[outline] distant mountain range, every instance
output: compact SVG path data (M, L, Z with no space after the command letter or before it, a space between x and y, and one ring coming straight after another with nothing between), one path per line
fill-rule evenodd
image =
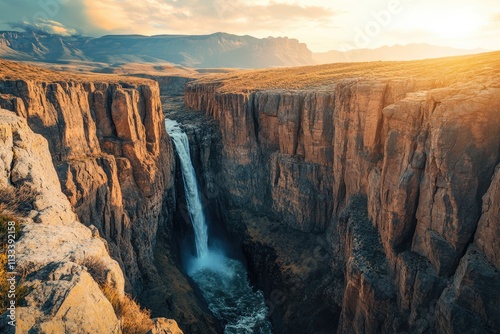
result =
M260 39L249 36L239 36L223 33L217 33L210 35L193 36L177 35L161 35L148 37L139 35L120 35L104 36L99 38L83 37L69 37L31 32L0 32L0 57L4 59L47 62L51 63L80 61L91 62L99 62L111 64L128 63L143 63L168 62L194 68L219 68L223 67L250 68L309 65L314 63L311 52L306 45L295 39L283 38L268 38Z
M130 35L113 35L96 38L79 36L70 37L32 32L10 32L0 32L0 58L15 60L62 64L73 63L85 65L98 63L114 66L131 63L170 63L192 68L262 68L288 66L297 66L341 62L375 61L382 60L409 60L479 53L487 50L465 50L422 44L399 45L374 49L361 49L344 52L334 51L313 54L304 43L285 37L259 39L251 36L240 36L224 33L217 33L209 35L160 35L154 36Z
M380 61L397 61L414 60L430 58L436 58L480 53L489 51L482 49L467 50L424 44L410 44L406 45L385 46L374 49L358 49L344 52L338 51L330 51L322 53L315 53L313 57L316 63L320 64L344 62L357 62Z

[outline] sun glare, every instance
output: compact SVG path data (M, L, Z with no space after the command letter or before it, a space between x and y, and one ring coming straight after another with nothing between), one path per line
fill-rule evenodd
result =
M484 22L484 19L479 14L465 10L450 10L446 12L440 12L428 18L425 23L425 30L435 34L439 37L446 38L451 38L456 39L471 36L480 29Z

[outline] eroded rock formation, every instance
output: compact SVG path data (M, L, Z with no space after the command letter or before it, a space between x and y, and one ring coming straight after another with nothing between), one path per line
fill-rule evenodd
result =
M498 168L500 160L500 87L491 77L483 76L464 82L443 78L384 78L339 78L320 88L291 90L231 90L224 80L196 82L187 84L185 99L187 106L194 110L200 110L218 121L221 135L220 170L215 171L223 201L232 210L243 210L248 217L226 213L226 223L235 236L241 236L251 268L274 307L273 323L278 333L299 333L305 329L320 333L437 332L457 333L466 328L476 332L496 332L499 327L499 296L498 229ZM314 285L300 290L286 289L304 273L295 273L293 268L303 266L303 258L323 264L314 254L315 247L325 248L324 244L304 243L303 253L293 259L278 250L287 239L295 240L296 230L314 239L314 234L328 237L329 266L317 274ZM256 222L263 218L276 222L274 230ZM312 297L321 288L325 305ZM279 303L272 302L276 290L284 293ZM271 237L255 238L255 229ZM308 312L326 306L325 313ZM293 318L301 318L301 326L294 323ZM324 323L324 316L330 317L331 323ZM263 71L262 76L273 77Z
M110 240L110 251L126 270L129 286L136 292L141 290L143 277L139 269L147 271L151 264L154 237L160 218L164 193L169 187L169 161L172 150L161 137L166 135L161 127L162 116L158 99L154 99L155 87L144 86L125 88L121 84L91 83L41 83L19 80L15 81L3 81L0 88L4 107L11 101L17 114L26 118L31 129L47 138L54 162L60 176L62 188L85 225L95 225L103 236ZM134 242L132 235L142 242Z
M43 137L32 132L25 119L19 117L10 111L0 110L0 163L2 167L0 177L0 187L4 192L14 187L25 189L34 195L31 212L28 217L24 218L22 234L16 244L16 271L26 278L17 284L23 284L28 290L24 303L16 307L16 327L8 325L7 313L3 315L0 329L5 333L66 333L122 333L122 328L111 302L107 299L86 267L79 264L96 257L104 267L100 269L109 287L115 290L118 295L123 295L125 282L123 273L117 262L110 257L106 240L100 238L97 229L93 226L89 228L80 223L70 203L61 190L57 173L53 165L47 141ZM175 321L162 318L154 320L153 333L182 333Z
M124 291L124 277L118 263L109 256L105 241L79 222L68 200L61 191L57 174L53 166L47 142L42 136L34 134L29 128L25 120L8 111L0 110L1 171L0 182L3 191L10 187L26 186L36 195L30 217L24 224L22 236L16 245L18 271L22 270L28 278L26 284L32 290L26 298L26 305L17 308L17 332L37 331L48 332L64 332L64 327L76 333L86 330L95 332L120 333L119 322L111 305L90 275L83 267L77 264L90 257L99 257L105 266L108 279L122 295ZM3 318L2 325L5 332L13 328Z
M31 67L3 61L4 70L9 75L0 81L0 105L26 119L30 128L47 139L52 160L57 172L62 189L81 222L87 226L94 225L108 244L110 254L119 264L125 275L125 289L139 299L142 305L152 310L154 317L167 316L178 320L182 327L188 331L197 329L202 333L214 333L214 329L204 329L207 322L217 329L217 323L195 293L186 278L179 269L179 260L175 247L175 236L173 230L173 211L175 207L175 191L172 178L175 167L172 145L165 131L158 86L155 82L144 79L86 76L65 76L42 70L34 77L24 73L36 71ZM48 241L43 247L59 249ZM28 248L25 253L35 256Z

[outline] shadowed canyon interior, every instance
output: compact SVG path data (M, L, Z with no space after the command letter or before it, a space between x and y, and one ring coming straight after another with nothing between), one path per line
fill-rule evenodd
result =
M157 332L221 333L229 322L215 312L202 285L190 272L185 254L195 255L199 248L186 199L190 196L181 159L190 158L207 227L209 249L221 249L225 258L239 263L250 295L261 294L254 300L267 306L267 316L260 325L276 333L498 333L500 319L500 52L477 55L409 62L377 62L233 72L192 77L152 76L144 78L109 75L76 75L0 60L0 136L1 188L28 186L38 194L18 244L20 265L32 290L19 310L19 323L26 332L51 332L62 328L107 333L120 333L117 315L82 262L91 256L103 258L107 282L121 295L128 292L150 311ZM189 153L182 156L165 129L165 118L176 121L187 141Z

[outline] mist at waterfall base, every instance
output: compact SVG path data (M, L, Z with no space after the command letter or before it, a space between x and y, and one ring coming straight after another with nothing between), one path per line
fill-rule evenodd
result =
M267 318L267 309L262 291L255 291L250 284L245 266L241 261L231 258L225 254L223 247L209 247L208 238L208 229L198 189L195 171L191 161L188 138L176 121L165 119L166 129L174 144L180 161L189 217L193 227L196 250L195 255L188 251L185 252L185 267L188 274L198 286L212 313L224 324L224 334L272 334L270 323Z

